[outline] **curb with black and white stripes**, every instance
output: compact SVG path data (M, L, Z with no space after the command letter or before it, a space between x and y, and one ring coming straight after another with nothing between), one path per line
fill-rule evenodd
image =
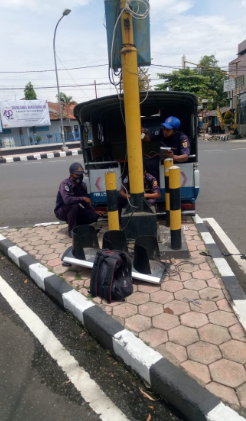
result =
M209 232L202 218L197 215L193 218L196 223L196 228L200 233L203 240L220 274L224 284L226 288L229 293L233 303L233 308L245 330L246 330L246 298L245 294L238 281L234 273L226 260L223 256L215 242L212 236Z
M82 154L82 150L78 149L80 150L74 150L57 152L43 153L31 155L23 156L23 155L12 157L0 158L0 164L12 163L16 162L33 160L50 159L63 157L70 156L75 156L81 154Z
M159 353L146 345L131 332L123 328L121 324L105 313L102 309L75 290L64 280L51 272L30 255L0 234L0 250L6 255L48 295L58 302L62 307L72 313L99 342L107 349L120 358L143 379L150 384L152 389L181 412L191 421L241 421L246 420L236 412L224 404L214 395L191 378L181 369L172 364Z

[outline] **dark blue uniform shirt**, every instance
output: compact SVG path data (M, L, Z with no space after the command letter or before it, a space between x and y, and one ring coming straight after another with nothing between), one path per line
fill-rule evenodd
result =
M85 196L87 196L87 188L85 183L83 181L80 185L75 184L70 178L63 180L60 185L59 188L57 195L56 203L55 212L60 208L66 205L70 205L77 204L83 202ZM87 205L84 201L83 206Z
M149 135L151 141L159 140L161 144L161 146L166 146L171 148L175 156L176 155L185 155L185 154L189 155L190 153L190 145L188 137L182 132L178 131L173 135L167 138L164 138L163 129L160 130L150 134Z
M145 173L144 176L144 189L145 193L160 193L160 188L155 177L148 173ZM126 177L123 181L123 185L128 192L130 187L129 184L129 178L127 175ZM152 204L156 203L156 199L151 199Z

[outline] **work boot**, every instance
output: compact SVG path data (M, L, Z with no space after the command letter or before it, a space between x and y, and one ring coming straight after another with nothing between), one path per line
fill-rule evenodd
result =
M68 234L69 238L72 238L72 230L68 230Z

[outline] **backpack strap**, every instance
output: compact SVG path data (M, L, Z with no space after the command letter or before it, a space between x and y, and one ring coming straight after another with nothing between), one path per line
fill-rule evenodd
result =
M106 266L107 271L105 276L104 277L103 282L99 282L98 285L98 295L105 299L106 301L111 302L112 300L112 288L115 270L117 263L117 259L108 255L108 256L104 257L104 262ZM100 278L100 273L99 276Z
M97 251L96 257L94 262L91 276L90 287L90 292L93 297L99 296L98 295L98 280L100 268L100 266L104 260L104 257L100 251L98 253Z

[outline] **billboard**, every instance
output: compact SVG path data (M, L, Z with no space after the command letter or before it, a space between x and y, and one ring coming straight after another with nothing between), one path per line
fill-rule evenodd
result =
M8 128L40 126L45 126L50 125L50 118L49 114L48 101L40 100L20 100L16 101L4 101L0 103L0 107L2 123L3 129Z
M228 92L232 90L235 90L235 79L228 79L230 80L225 80L224 83L224 92Z

